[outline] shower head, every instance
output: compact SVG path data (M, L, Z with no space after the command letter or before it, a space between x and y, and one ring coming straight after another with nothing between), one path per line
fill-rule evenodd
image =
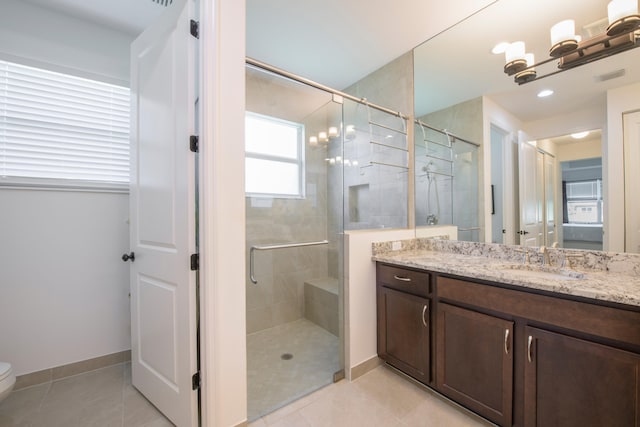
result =
M429 161L426 165L422 167L422 171L426 172L428 174L431 172L433 172L435 168L435 163L434 165L433 161Z

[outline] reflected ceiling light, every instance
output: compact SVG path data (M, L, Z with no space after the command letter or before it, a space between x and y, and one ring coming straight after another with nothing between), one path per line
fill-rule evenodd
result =
M589 131L582 131L584 132L580 132L571 134L571 137L575 139L580 139L584 138L589 135Z
M334 138L338 136L338 131L337 127L329 127L328 131L328 135L330 138Z
M506 50L510 44L511 43L505 42L500 42L494 46L491 52L494 54L501 54L505 53Z
M310 136L309 139L309 145L313 147L317 146L318 144L318 140L317 136Z
M536 95L540 98L548 97L554 93L554 91L549 89L546 89L541 91Z
M505 60L504 72L510 76L514 76L514 81L519 84L523 84L559 73L578 66L611 56L618 53L640 46L640 17L638 10L637 0L614 0L608 3L608 26L606 32L584 40L575 33L575 21L571 19L564 20L554 25L550 30L551 40L550 57L538 63L526 60L524 42L519 41L510 44L505 51ZM557 68L541 75L536 74L535 69L554 60L558 58Z

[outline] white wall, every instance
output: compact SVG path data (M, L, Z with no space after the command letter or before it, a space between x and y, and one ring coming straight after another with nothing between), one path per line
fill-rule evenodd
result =
M605 106L604 104L588 109L577 110L567 114L554 116L541 120L524 123L523 129L532 140L537 140L566 135L577 132L598 129L604 129L607 120Z
M0 188L0 338L0 360L11 362L19 375L130 349L128 265L119 259L128 249L128 194L12 189ZM7 60L113 83L128 85L130 36L62 15L17 0L2 0L0 11L0 58Z
M603 136L603 178L605 207L604 216L604 239L603 246L605 251L612 251L623 252L625 247L625 215L624 176L623 137L623 113L640 109L640 82L607 91L607 123L606 138Z
M482 159L480 165L483 177L482 186L483 191L481 202L484 206L482 219L485 233L484 242L491 242L492 236L492 218L490 214L491 202L491 150L490 146L492 125L510 135L506 137L505 144L503 177L504 183L504 219L503 226L510 233L503 236L506 244L513 244L518 217L517 184L514 173L517 168L517 154L515 144L509 144L508 140L517 141L517 135L523 126L522 122L516 117L501 107L488 97L483 97L483 145L480 149L482 153Z
M0 9L0 58L21 63L25 65L40 67L44 65L49 69L121 85L128 85L129 77L129 46L132 40L130 35L122 33L42 8L17 0L3 0Z
M241 425L247 418L246 348L245 227L244 158L245 70L245 2L234 0L201 0L201 66L202 78L201 121L201 200L201 283L202 391L203 425L223 427Z
M128 266L119 257L128 250L128 194L0 189L0 313L0 360L11 362L17 375L28 373L125 350L130 349L129 287Z
M377 356L377 322L376 299L376 277L375 262L371 260L372 252L372 243L414 238L414 229L400 229L398 230L377 230L347 231L345 242L345 275L344 279L345 293L345 347L346 351L345 364L347 378L351 378L351 369L372 358Z

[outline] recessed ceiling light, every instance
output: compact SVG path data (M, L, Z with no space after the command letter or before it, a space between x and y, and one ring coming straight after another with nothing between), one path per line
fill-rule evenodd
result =
M582 131L584 132L580 132L571 134L571 137L575 139L580 139L584 138L589 135L589 131Z
M536 95L541 98L550 96L551 95L555 92L554 91L549 89L546 89L541 91Z
M511 44L507 42L501 42L497 44L496 44L492 50L491 52L494 54L501 54L505 53L506 49Z

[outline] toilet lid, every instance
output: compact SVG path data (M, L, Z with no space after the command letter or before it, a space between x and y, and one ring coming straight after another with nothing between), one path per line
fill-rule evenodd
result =
M0 362L0 380L4 379L10 375L12 371L11 366L9 363L4 362Z

